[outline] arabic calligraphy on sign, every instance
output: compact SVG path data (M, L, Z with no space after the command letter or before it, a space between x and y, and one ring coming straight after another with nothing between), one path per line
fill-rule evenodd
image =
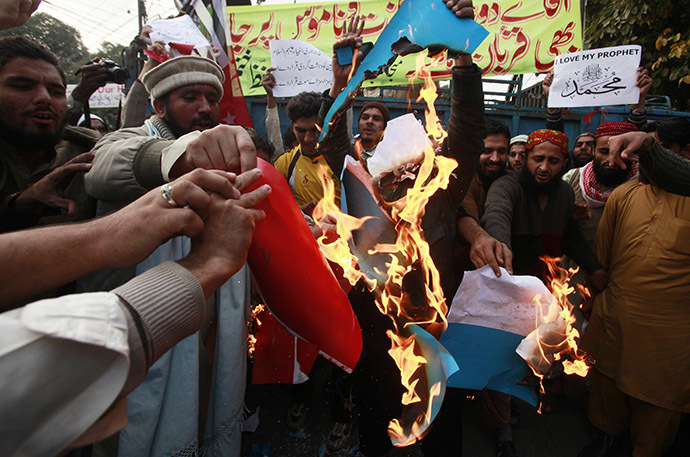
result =
M614 105L636 103L639 98L639 90L636 86L637 70L640 61L641 47L634 45L590 50L558 56L555 62L554 78L549 95L549 106L562 107Z

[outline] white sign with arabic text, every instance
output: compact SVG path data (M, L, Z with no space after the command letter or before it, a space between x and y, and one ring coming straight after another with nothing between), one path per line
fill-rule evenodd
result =
M641 54L641 46L636 45L621 46L588 50L557 56L554 63L554 79L549 92L548 107L558 107L562 108L634 104L638 102L640 91L636 84Z
M270 42L271 65L276 69L272 72L277 82L273 91L275 97L291 97L305 91L322 92L330 88L332 83L331 58L320 50L308 43L297 40L274 40Z

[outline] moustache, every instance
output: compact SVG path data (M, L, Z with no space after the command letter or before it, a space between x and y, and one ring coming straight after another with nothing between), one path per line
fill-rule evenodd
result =
M23 112L24 115L32 115L37 113L41 113L50 112L53 116L58 117L58 115L52 108L45 106L43 107L37 107Z

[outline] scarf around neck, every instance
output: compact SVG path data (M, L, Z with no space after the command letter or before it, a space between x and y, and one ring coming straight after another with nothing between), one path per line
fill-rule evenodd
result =
M613 191L615 187L610 188L602 186L599 182L594 171L593 161L591 161L580 169L580 185L582 190L583 196L589 207L594 208L603 207ZM637 163L633 163L630 167L626 181L630 181L638 176L639 172Z

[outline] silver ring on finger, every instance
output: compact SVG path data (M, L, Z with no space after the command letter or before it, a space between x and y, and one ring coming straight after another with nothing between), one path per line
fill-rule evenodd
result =
M179 207L180 205L176 202L172 196L171 192L172 190L172 185L170 184L165 184L159 188L160 193L163 199L170 205L175 208Z

